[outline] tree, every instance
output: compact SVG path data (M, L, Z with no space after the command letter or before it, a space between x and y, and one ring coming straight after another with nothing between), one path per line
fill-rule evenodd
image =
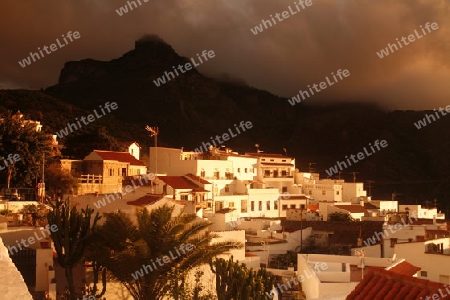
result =
M340 221L353 222L354 220L349 213L339 212L335 212L328 215L328 220L331 221Z
M216 288L218 300L227 300L231 299L248 300L265 300L273 288L276 278L273 274L262 268L257 271L247 268L245 264L241 264L233 261L233 256L228 260L221 258L215 260L211 267L216 276Z
M65 203L57 200L56 205L52 205L53 210L48 213L47 217L49 224L57 226L57 231L50 231L58 257L57 258L59 263L65 270L65 275L67 280L70 300L76 300L79 293L76 292L73 275L73 268L82 260L85 248L92 240L92 231L96 229L97 221L101 218L97 212L94 218L92 226L91 223L91 217L94 210L87 207L78 211L76 207L70 207L70 199L66 199Z
M46 187L53 200L55 200L60 197L66 194L72 194L72 192L78 188L78 179L72 176L69 171L62 169L60 162L55 161L48 164L45 170L45 179Z
M186 214L182 213L174 216L174 207L164 205L150 212L146 208L137 212L137 227L133 224L128 216L120 212L106 214L106 221L99 231L108 247L113 253L106 265L108 269L117 280L122 283L135 300L159 300L172 293L174 289L183 289L182 275L203 264L210 263L215 256L236 248L241 248L243 244L236 242L223 242L211 243L212 239L218 237L206 231L211 223L204 220L198 220L196 214Z
M0 154L7 156L12 155L20 158L19 160L13 159L7 160L8 164L6 174L6 184L9 189L11 182L15 185L25 185L30 186L41 170L42 159L44 154L48 156L51 152L51 136L42 132L36 131L36 127L32 123L24 121L21 113L13 114L10 110L0 120ZM4 159L8 159L8 157L0 157L1 168L5 166Z
M24 205L20 212L25 215L31 216L31 222L33 226L38 226L43 227L48 224L47 223L47 215L49 210L47 206L44 204L40 203L37 205L32 204L30 205Z

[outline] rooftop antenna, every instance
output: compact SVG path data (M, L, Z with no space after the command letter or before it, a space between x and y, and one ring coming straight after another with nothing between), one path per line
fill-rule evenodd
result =
M150 131L150 137L155 137L154 142L155 140L155 174L157 177L158 172L157 171L157 139L159 132L159 128L157 127L151 127L148 125L147 124L145 128L149 133Z
M376 182L373 180L367 180L368 184L368 196L371 196L371 193L372 183Z
M355 184L356 180L356 174L360 173L358 172L350 172L350 174L353 174L353 181Z
M285 148L283 148L284 155L287 156L287 149Z
M260 153L259 147L261 146L257 143L254 145L256 148L256 152L259 153Z

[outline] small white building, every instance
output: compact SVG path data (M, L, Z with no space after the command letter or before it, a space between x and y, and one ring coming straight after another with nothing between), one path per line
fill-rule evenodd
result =
M391 259L375 258L364 258L356 256L322 255L324 254L298 254L298 266L296 275L303 276L304 281L302 284L302 288L306 295L306 299L310 300L333 300L345 300L347 296L358 284L362 279L365 272L365 268L370 266L386 268L396 262Z
M414 205L408 204L410 205L399 205L398 207L398 211L403 213L408 212L416 212L417 217L420 219L445 219L445 214L441 213L437 211L437 208L424 208L423 209L421 205Z
M450 269L447 267L450 266L450 250L449 246L450 238L445 238L407 243L399 243L395 244L394 249L397 257L401 257L406 259L413 264L421 268L421 270L417 277L445 284L450 284Z

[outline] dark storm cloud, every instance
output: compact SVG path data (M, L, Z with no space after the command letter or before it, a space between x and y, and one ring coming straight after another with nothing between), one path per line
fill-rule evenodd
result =
M191 57L205 49L213 49L217 57L200 67L200 71L214 76L226 73L244 80L251 85L287 97L292 97L309 84L318 83L338 69L348 69L352 75L348 78L307 100L311 101L345 99L357 100L362 99L377 101L391 108L414 109L434 108L450 104L449 32L450 24L450 3L444 0L385 0L379 1L357 0L313 0L313 5L257 35L249 30L271 15L279 13L294 5L294 1L252 0L197 0L141 1L142 5L121 17L114 11L127 2L117 0L27 1L7 0L0 13L0 65L0 82L7 85L38 88L55 84L65 61L89 58L108 60L119 57L134 47L134 41L146 33L157 34L173 46L180 55ZM19 66L18 61L28 56L29 52L53 42L68 31L79 31L82 37L25 68ZM382 59L375 54L397 38L411 34L427 22L438 22L439 29Z

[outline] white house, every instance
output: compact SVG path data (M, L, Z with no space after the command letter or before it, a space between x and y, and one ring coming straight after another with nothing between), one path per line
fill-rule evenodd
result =
M398 211L401 212L416 212L416 215L421 219L445 219L445 214L441 213L437 211L437 208L424 208L423 209L421 205L414 205L408 204L410 205L399 205L398 207Z
M406 259L413 264L421 268L418 277L432 281L450 285L450 269L443 266L450 266L450 251L449 244L450 240L447 236L447 238L436 239L424 241L420 241L408 243L396 243L394 250L398 258L401 257Z

